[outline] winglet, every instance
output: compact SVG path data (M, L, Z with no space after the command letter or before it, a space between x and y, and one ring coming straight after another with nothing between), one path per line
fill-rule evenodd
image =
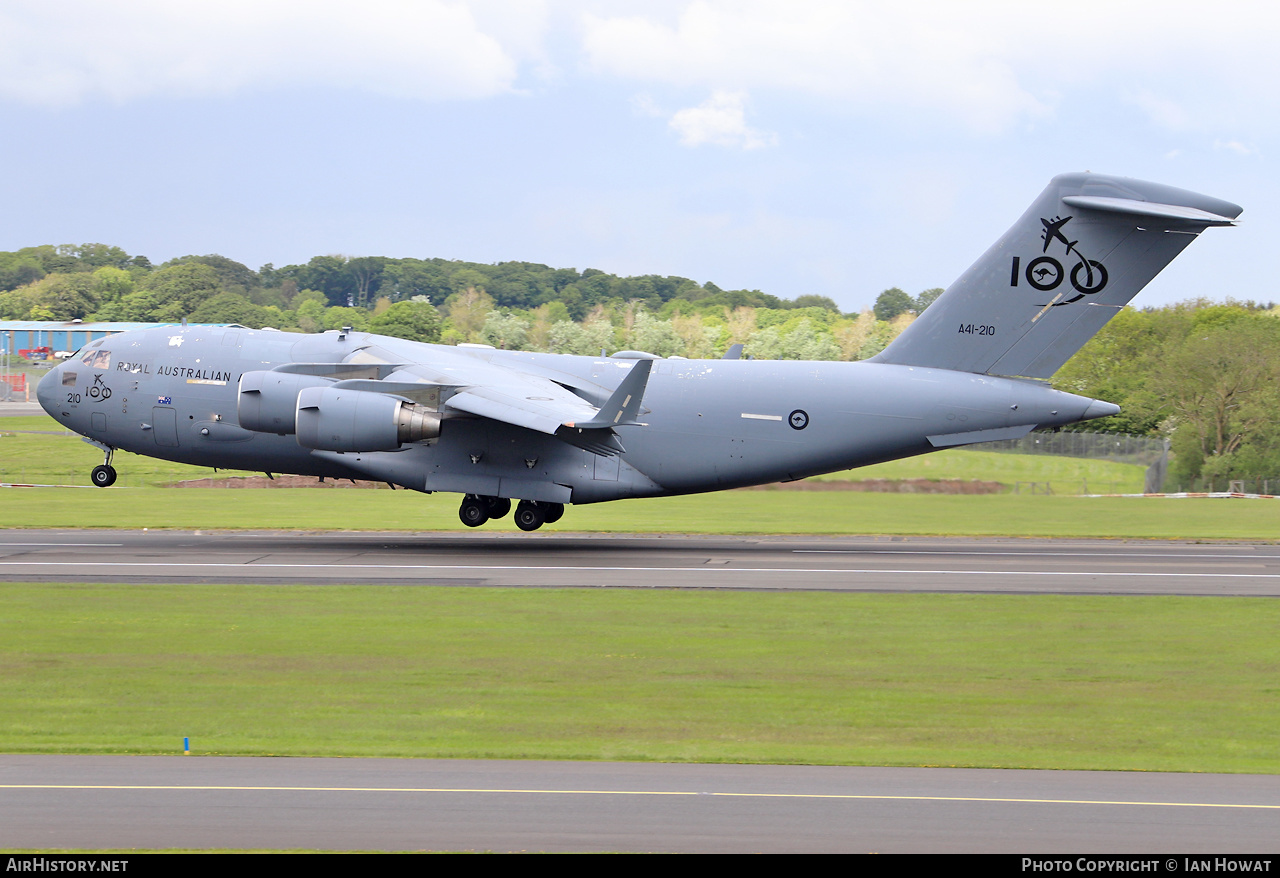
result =
M651 370L653 361L648 359L639 359L613 393L592 419L565 424L582 430L608 428L634 423L639 412L642 399Z

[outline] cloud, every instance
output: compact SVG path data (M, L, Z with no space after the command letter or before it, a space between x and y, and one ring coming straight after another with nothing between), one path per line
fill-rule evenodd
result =
M1142 89L1128 95L1126 100L1142 109L1154 124L1167 129L1177 131L1187 128L1191 120L1185 109L1175 102Z
M544 18L542 4L524 2L488 3L479 17L465 4L440 0L152 0L67 0L55 4L38 0L9 0L0 11L0 97L37 105L64 106L102 98L120 102L155 96L184 97L233 94L244 90L315 86L362 90L390 96L427 100L485 97L511 91L518 73L518 57L536 54Z
M645 93L634 95L631 100L631 104L633 111L636 115L648 117L661 117L667 114L654 100L651 95Z
M1257 149L1241 142L1236 140L1216 140L1213 145L1215 149L1230 151L1242 156L1254 155L1258 153Z
M888 103L905 100L915 106L930 106L961 116L973 127L1001 127L1015 115L1044 109L1017 81L1006 60L998 55L995 36L959 26L949 6L938 7L940 15L922 15L912 3L895 12L888 5L853 2L725 2L697 0L684 6L671 25L652 17L583 15L583 45L589 65L597 73L682 86L706 86L731 91L761 88L803 93L847 104Z
M752 149L775 145L776 135L750 128L746 125L744 109L746 95L741 92L715 91L708 100L697 106L679 110L671 118L668 125L680 135L680 142L686 146L695 147L705 143L717 145Z
M1069 4L921 0L899 4L860 0L693 0L623 13L586 11L581 14L582 45L588 69L599 75L680 88L703 88L812 97L831 110L863 113L870 109L980 133L997 133L1053 114L1059 100L1084 99L1083 94L1129 86L1128 100L1142 107L1155 124L1169 128L1194 128L1224 114L1223 106L1276 105L1270 86L1280 71L1269 7L1257 2L1232 3L1206 14L1204 4L1186 0L1075 0ZM1143 82L1159 83L1160 96L1140 89Z

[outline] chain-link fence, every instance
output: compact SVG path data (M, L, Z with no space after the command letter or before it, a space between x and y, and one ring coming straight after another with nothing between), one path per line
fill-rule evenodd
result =
M1057 456L1112 460L1123 463L1151 466L1167 454L1166 440L1123 434L1084 432L1033 432L1020 439L988 442L966 447L976 450L1023 454L1039 454Z
M1169 460L1169 444L1167 440L1135 435L1092 432L1033 432L1020 439L989 442L966 447L976 450L1006 453L1070 457L1145 466L1144 493L1157 493L1164 492ZM1082 484L1081 493L1091 493L1087 482Z
M27 384L25 374L0 374L0 402L25 401Z
M973 450L1072 457L1141 465L1147 467L1144 491L1150 493L1202 492L1212 493L1221 492L1264 494L1280 493L1280 474L1247 479L1203 478L1184 483L1169 481L1169 444L1167 440L1125 434L1065 432L1033 432L1020 439L983 443L966 447Z

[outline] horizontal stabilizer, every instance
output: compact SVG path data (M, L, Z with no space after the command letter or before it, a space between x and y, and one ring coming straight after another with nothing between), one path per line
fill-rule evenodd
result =
M1098 196L1064 196L1062 202L1072 207L1081 208L1168 220L1182 221L1201 226L1229 226L1236 225L1236 220L1193 207L1145 202L1132 199Z

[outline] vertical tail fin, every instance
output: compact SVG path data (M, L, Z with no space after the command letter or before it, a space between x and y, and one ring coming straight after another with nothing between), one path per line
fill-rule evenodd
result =
M1001 375L1048 378L1206 227L1232 225L1243 208L1229 202L1158 184L1093 174L1066 174L1055 178L1017 223L889 346L871 361Z

